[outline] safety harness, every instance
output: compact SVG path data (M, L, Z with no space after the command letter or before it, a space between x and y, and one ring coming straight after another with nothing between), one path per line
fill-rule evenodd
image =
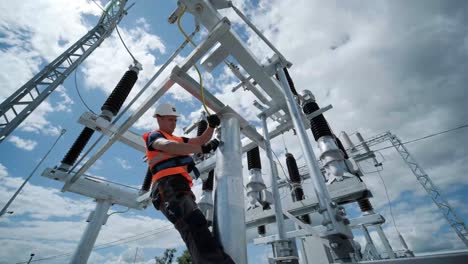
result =
M188 174L193 171L196 178L200 177L200 174L191 156L185 155L180 155L168 153L157 150L148 150L148 146L146 149L146 153L152 176L152 184L161 178L168 176L179 174L185 177L189 182L192 186L192 177ZM179 137L165 133L164 131L158 130L162 137L168 140L179 142L183 142L183 138ZM146 144L148 144L148 138L151 132L148 132L143 135L143 139L145 140Z
M158 173L160 171L171 168L183 166L187 166L187 172L189 173L193 171L197 179L200 177L200 173L198 169L196 167L193 158L190 156L181 157L183 156L176 156L178 157L171 158L169 159L156 164L151 168L151 173L154 175Z

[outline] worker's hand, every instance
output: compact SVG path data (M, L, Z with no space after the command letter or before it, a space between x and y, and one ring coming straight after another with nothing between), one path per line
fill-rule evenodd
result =
M214 128L220 125L220 121L219 117L215 114L211 115L210 114L207 118L208 123L211 128Z
M205 154L216 150L219 144L219 141L217 139L213 139L211 140L205 144L201 146L202 153L204 153Z

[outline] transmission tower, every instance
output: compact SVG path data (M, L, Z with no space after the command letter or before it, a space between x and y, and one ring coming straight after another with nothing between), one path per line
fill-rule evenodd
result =
M124 8L127 0L113 0L107 4L97 25L58 57L46 66L30 80L0 104L0 143L30 114L75 70L111 33L126 13Z
M445 198L439 188L435 185L431 179L419 164L415 160L406 147L397 136L389 132L380 134L349 148L350 152L353 153L363 149L367 152L363 154L357 154L355 157L368 155L370 151L369 147L383 142L389 140L395 148L415 176L418 181L426 191L431 199L436 204L440 211L447 220L449 224L455 231L464 244L468 247L468 231L465 224Z

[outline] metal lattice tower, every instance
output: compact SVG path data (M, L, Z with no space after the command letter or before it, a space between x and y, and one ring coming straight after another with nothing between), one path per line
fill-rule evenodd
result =
M366 140L365 143L369 146L375 145L383 142L389 140L401 156L405 163L406 163L430 197L440 210L444 217L446 218L450 225L455 231L464 244L468 247L468 231L464 222L456 213L445 198L440 190L436 186L420 165L418 164L398 137L389 132L385 132ZM349 152L356 152L359 150L364 149L364 144L361 143L357 145L350 147Z
M55 90L111 33L120 21L125 13L125 5L128 0L112 0L106 7L104 12L96 26L48 65L9 97L0 105L0 143L40 104L47 98L49 94Z
M418 164L401 141L394 135L389 134L389 138L392 144L401 156L433 201L438 207L445 218L446 218L450 225L456 232L459 237L468 248L468 231L462 219L458 217L456 213L444 197L441 192L432 181L422 168Z

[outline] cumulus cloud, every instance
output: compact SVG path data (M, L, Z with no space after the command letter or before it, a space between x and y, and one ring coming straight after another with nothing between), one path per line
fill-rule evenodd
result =
M53 263L63 263L64 258L69 259L77 244L87 224L85 220L94 207L94 203L87 199L65 196L56 188L47 188L28 183L9 209L15 213L6 217L4 226L0 227L0 233L4 234L0 239L0 243L6 251L2 250L2 261L16 262L21 261L22 252L36 252L36 258L41 258L60 255ZM128 246L152 251L172 247L176 248L182 246L183 242L171 223L165 220L135 214L131 212L126 214L111 214L105 226L103 226L96 244L97 248L113 247L117 246L126 248ZM8 200L13 193L21 183L22 179L10 176L6 167L0 163L0 200ZM104 256L97 250L90 259L90 263L103 263ZM105 259L112 259L116 262L105 262L108 263L118 263L119 255L108 255ZM111 212L118 212L111 208Z
M402 2L374 2L363 9L357 1L339 5L316 1L264 1L247 11L253 21L260 29L293 64L290 72L298 90L309 89L314 93L320 106L333 104L334 108L325 114L335 133L341 130L362 132L367 137L389 130L405 141L464 124L468 119L465 111L467 94L464 90L467 54L463 44L467 35L464 29L465 8L461 8L455 3L442 3L432 1L428 3L412 2L409 6ZM411 153L446 196L468 187L462 173L466 168L467 130L460 130L449 136L441 136L407 146ZM393 204L399 206L405 193L413 199L427 201L427 194L398 154L392 148L381 152L383 156L377 154L379 160L385 160L382 175L386 181ZM387 208L384 188L378 177L374 174L363 178L375 195L373 201L378 211ZM271 55L271 51L248 30L247 39L249 46L260 59ZM295 136L289 131L286 136L288 150L300 158L301 151ZM421 215L421 223L437 217L437 209ZM437 246L438 249L459 247L460 243L450 240ZM436 250L417 243L411 235L410 242L419 251ZM435 236L438 231L448 226L442 218L431 234ZM277 139L272 141L274 150L281 153L283 143ZM361 164L367 172L376 170L371 164ZM404 208L409 212L418 206L414 204ZM312 192L311 184L306 184L307 192ZM405 218L397 213L396 220ZM419 229L418 234L425 232ZM382 144L374 148L386 146Z
M129 162L130 161L120 158L117 157L115 158L119 165L124 169L128 170L132 168L132 167Z
M35 140L24 139L17 136L12 136L8 138L8 141L12 143L17 147L24 150L28 151L32 151L37 146L38 142L34 141Z
M366 3L365 9L357 0L343 3L316 1L262 1L255 3L240 0L234 2L293 64L290 72L300 93L307 88L314 93L320 106L333 104L334 108L324 114L335 132L343 130L350 132L361 131L365 138L389 130L405 141L463 124L468 120L466 109L467 94L464 86L467 82L468 40L465 23L467 14L463 3L448 1L399 1ZM8 48L0 51L1 60L14 69L16 78L3 74L9 70L0 71L0 80L9 86L0 92L0 96L6 97L35 73L45 61L50 61L87 30L86 15L98 15L100 11L91 2L75 1L71 6L67 1L46 9L46 17L52 17L65 26L59 31L49 32L51 20L33 18L32 10L40 9L39 3L33 1L26 4L15 4L19 15L8 13L6 5L0 5L5 15L0 20L0 27L5 34L1 40ZM446 232L448 226L399 155L392 148L376 154L385 166L381 173L386 183L394 211L395 220L410 246L417 252L458 248L461 244L452 231ZM467 169L467 130L454 132L409 145L408 149L458 210L464 203L452 195L467 188L468 183L463 174ZM117 37L114 33L83 63L86 90L98 89L109 95L132 61ZM173 46L150 32L150 21L140 17L136 22L138 28L120 27L122 37L144 68L130 96L134 97L162 64L157 59ZM251 92L240 90L231 94L232 87L238 83L229 70L222 69L213 74L202 72L208 90L252 122L256 121L258 110L253 107ZM62 201L52 194L43 200L56 199L68 212L48 212L43 214L30 208L19 207L14 210L34 218L34 222L21 226L34 233L48 226L43 221L51 216L84 218L90 204L66 207L72 200ZM162 100L173 100L182 106L183 114L176 133L181 135L181 128L196 119L202 109L201 105L176 84ZM384 227L393 245L398 248L399 243L392 227L383 184L375 173L369 173L363 179L374 193L373 204L388 220ZM241 20L230 10L222 10L229 18L260 62L273 53L251 30L246 30ZM149 221L157 228L165 222L134 215L128 218L114 214L108 221L119 226L118 232L134 235L138 227ZM53 101L44 103L32 115L37 112L33 122L24 131L60 131L44 117L62 107ZM300 160L301 148L294 132L283 133L288 149ZM151 115L154 108L150 108L133 127L142 130L153 130L156 125ZM105 256L114 261L127 261L136 247L144 247L149 239L136 242L122 254ZM141 104L158 84L168 76L172 67L183 62L184 56L179 56L135 105ZM284 165L284 148L282 138L272 139L272 146ZM100 242L112 241L115 229L104 227ZM11 191L17 182L8 177L3 177L5 192ZM270 185L268 164L266 158L262 157L266 186ZM309 180L304 182L306 193L313 196L313 187ZM169 245L178 247L181 243L174 232ZM361 165L367 173L376 168L364 161ZM244 183L248 182L248 174L244 157ZM191 69L188 73L197 81L197 74ZM434 241L434 237L442 238L430 245L424 241ZM64 95L57 100L71 103ZM59 224L69 228L68 219ZM0 175L8 173L0 165ZM25 246L18 246L23 250L30 249ZM288 197L286 190L281 196ZM280 166L278 172L284 177Z

